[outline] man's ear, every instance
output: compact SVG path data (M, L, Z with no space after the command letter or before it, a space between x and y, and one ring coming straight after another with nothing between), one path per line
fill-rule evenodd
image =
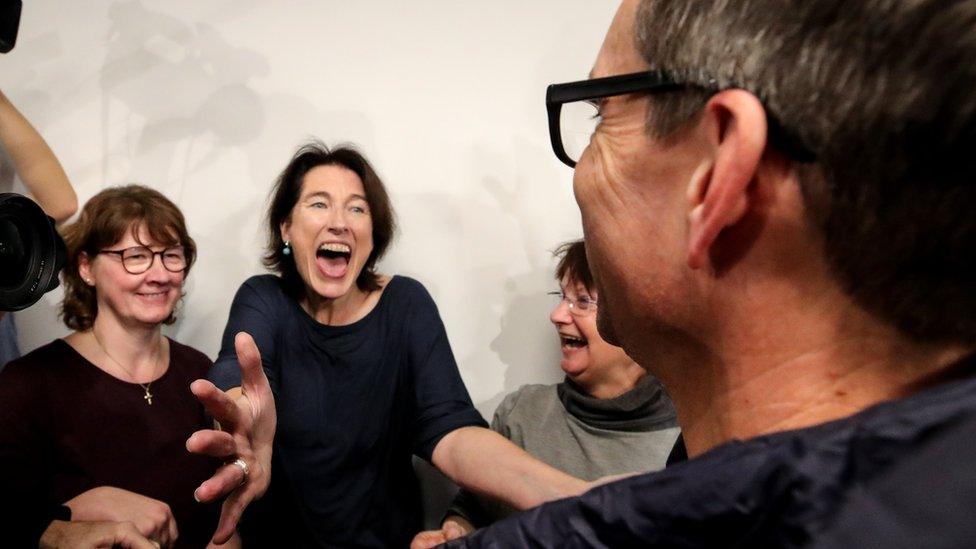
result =
M701 121L713 148L712 160L695 173L689 188L690 209L689 220L688 264L691 269L699 269L708 265L709 252L721 232L740 221L750 207L748 189L758 169L767 142L767 119L761 102L752 94L744 90L732 89L717 93L706 104Z

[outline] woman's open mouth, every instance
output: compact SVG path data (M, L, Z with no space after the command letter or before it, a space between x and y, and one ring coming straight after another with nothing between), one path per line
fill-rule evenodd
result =
M587 346L588 342L585 338L571 336L566 334L560 333L561 348L565 351L571 351L580 349Z
M316 252L316 262L321 272L326 276L332 278L341 278L346 275L351 255L351 246L341 243L322 243Z

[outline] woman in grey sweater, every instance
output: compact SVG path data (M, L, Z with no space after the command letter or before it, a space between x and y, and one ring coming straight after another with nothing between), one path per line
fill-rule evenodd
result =
M555 385L527 385L506 396L495 412L491 427L542 461L578 478L593 480L604 476L663 468L679 432L672 403L659 381L648 374L619 348L601 339L596 327L597 292L587 263L583 240L562 244L555 252L560 259L555 273L561 289L551 293L558 301L549 316L558 333L562 352L560 366L567 376L563 382ZM446 514L441 530L419 533L414 540L412 548L429 547L459 537L511 514L513 509L461 489Z

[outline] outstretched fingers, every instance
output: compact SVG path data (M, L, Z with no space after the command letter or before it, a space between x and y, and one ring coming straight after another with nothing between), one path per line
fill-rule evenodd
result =
M252 491L243 486L240 491L232 493L223 503L217 529L212 540L216 544L223 544L232 537L236 530L237 525L246 507L254 498Z
M186 442L186 449L192 453L200 454L222 459L227 459L237 454L237 445L232 435L224 431L210 430L201 430L192 434Z
M213 537L214 544L223 544L233 536L238 522L247 505L266 491L270 478L271 457L276 421L276 412L270 384L262 366L261 355L253 339L249 334L242 332L235 335L235 347L242 378L240 393L234 388L227 394L204 380L197 380L191 386L191 390L220 424L222 431L204 430L194 433L187 442L187 448L192 452L218 457L230 461L218 469L214 475L199 486L193 495L199 500L207 502L225 498L216 532Z
M199 501L204 502L210 502L230 494L241 486L247 480L242 468L233 463L228 463L220 467L215 474L201 484L194 493L194 497Z
M190 384L191 391L220 425L224 430L232 431L239 421L240 410L230 396L216 387L208 380L199 379Z
M242 376L242 387L246 393L254 389L268 386L268 381L263 369L260 353L252 337L245 332L239 332L235 337L235 347Z

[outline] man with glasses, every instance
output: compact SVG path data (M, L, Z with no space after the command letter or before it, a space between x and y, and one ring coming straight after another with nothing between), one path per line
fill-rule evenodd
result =
M589 258L600 293L599 332L664 382L675 402L684 440L667 469L599 487L581 496L547 504L455 542L475 546L629 547L780 546L959 546L972 544L971 505L974 500L970 417L976 409L974 372L976 212L976 128L975 1L891 0L782 2L775 0L623 0L588 81L552 86L547 98L554 152L575 170L574 190L581 210Z

